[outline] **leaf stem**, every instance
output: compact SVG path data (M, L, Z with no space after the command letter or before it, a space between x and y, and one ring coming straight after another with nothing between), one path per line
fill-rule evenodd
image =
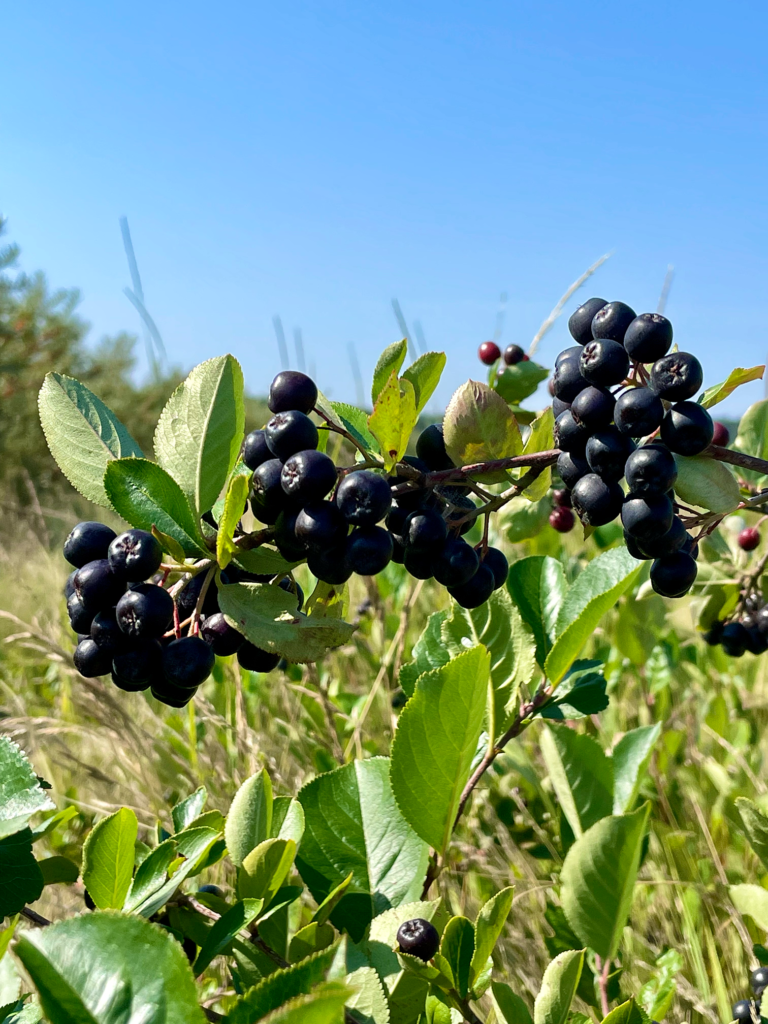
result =
M598 984L600 994L602 1015L605 1019L609 1012L608 985L608 979L610 971L610 961L608 958L603 965L600 957L596 954L596 965L599 971Z

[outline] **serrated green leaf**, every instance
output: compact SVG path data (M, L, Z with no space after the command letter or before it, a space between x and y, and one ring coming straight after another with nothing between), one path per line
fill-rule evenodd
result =
M765 369L765 365L759 365L748 369L736 368L731 371L725 381L706 389L702 396L698 399L699 404L708 409L719 403L728 397L740 386L751 381L762 379Z
M368 421L370 431L379 443L385 469L388 473L405 453L412 433L418 419L414 387L409 380L398 379L394 371L380 392Z
M394 374L397 378L407 353L407 339L403 339L387 346L378 359L373 375L371 395L372 403L374 407L381 393Z
M686 504L695 505L713 512L726 513L735 510L742 499L738 483L732 471L727 465L706 456L684 457L675 455L678 472L678 476L675 484L675 492Z
M226 818L225 837L230 858L235 866L240 867L248 854L260 844L272 836L273 794L271 780L265 768L248 778L239 788L233 800Z
M49 449L64 475L75 488L88 499L101 506L111 508L111 503L104 487L104 474L109 460L130 456L141 457L143 453L127 430L107 406L83 384L71 377L56 373L47 373L40 391L38 401L40 419Z
M263 901L259 899L245 899L237 903L217 920L207 934L206 939L198 954L193 967L193 973L197 976L201 975L211 963L213 959L225 949L238 932L246 928L257 916L263 906Z
M549 376L550 371L529 359L505 368L495 379L493 385L496 392L507 402L511 404L518 404L531 395L537 390L539 384Z
M539 993L534 1004L534 1024L565 1024L574 998L576 994L584 963L584 950L570 950L559 954L546 968Z
M408 697L412 696L418 678L425 672L445 664L450 660L450 654L443 640L441 630L448 614L445 609L430 615L425 628L421 635L414 645L412 653L412 661L401 667L398 679L400 685Z
M553 439L554 417L552 407L548 405L533 421L530 426L530 431L523 448L523 454L530 454L548 450L552 448L554 443ZM538 502L546 495L551 485L552 475L552 466L545 468L536 478L533 483L522 492L523 496L532 502ZM523 468L519 474L518 479L529 470Z
M442 855L447 846L454 823L462 790L469 777L484 719L490 672L490 656L484 647L477 646L455 657L448 664L420 676L413 696L402 711L392 747L391 775L393 792L402 813L417 834ZM429 736L429 744L425 744L424 736Z
M614 785L613 814L622 814L632 809L656 743L661 732L661 723L650 726L640 727L626 733L616 745L612 753Z
M202 814L207 800L207 790L202 785L187 797L180 801L173 807L171 812L174 830L177 833L188 827L197 818Z
M510 568L507 584L508 590L524 621L532 630L536 643L537 660L542 668L556 638L558 617L568 589L564 571L560 562L548 556L535 555L513 562Z
M478 914L475 926L475 947L471 962L470 977L470 989L474 988L476 981L484 971L486 963L493 952L511 910L514 892L514 888L510 886L501 890L485 903Z
M421 413L435 390L439 382L446 363L446 354L441 352L426 352L419 357L403 373L403 378L411 382L414 388L417 413Z
M608 707L607 682L602 673L602 663L598 661L577 660L559 685L557 691L557 695L541 707L538 713L541 717L558 721L574 720L598 713Z
M376 971L369 967L362 967L346 976L345 982L355 993L347 1002L346 1007L352 1018L362 1024L389 1024L390 1020L389 1006L382 983Z
M40 898L44 887L44 878L39 866L32 853L32 833L27 827L0 840L0 919L14 915L21 911L25 904L33 902Z
M736 801L736 806L743 826L743 830L752 848L762 862L764 866L768 871L768 817L754 802L740 796Z
M31 816L37 812L54 808L54 805L43 789L29 761L18 745L6 736L0 736L0 839L12 834L25 828Z
M611 814L613 802L613 770L611 759L606 756L598 743L587 734L579 734L567 727L543 728L540 738L540 746L551 781L562 810L574 834L578 838L598 820Z
M57 855L37 861L45 885L58 884L73 884L79 878L79 868L74 862L63 856Z
M446 448L448 454L456 465L467 465L519 455L522 451L523 445L519 427L506 402L494 391L485 384L470 380L460 387L453 395L447 407L443 423ZM505 471L480 475L476 478L489 481L507 479Z
M84 884L95 905L100 909L122 909L131 884L134 862L134 849L138 831L138 824L135 813L127 807L121 809L98 822L90 832L84 843L82 876Z
M167 880L169 867L177 857L177 843L173 838L169 838L160 844L147 855L137 869L123 907L126 912L133 912L164 886Z
M508 984L493 981L491 986L494 1008L496 1012L499 1024L534 1024L527 1006L521 997L512 991Z
M179 485L193 510L200 516L213 506L238 458L244 430L243 374L238 362L230 354L208 360L196 366L171 396L161 414L155 431L154 446L157 461Z
M455 916L448 920L441 939L440 952L449 964L453 978L455 989L462 999L466 998L470 987L471 967L475 950L475 930L471 921L462 916Z
M237 1001L228 1014L228 1024L251 1024L254 1020L259 1020L298 996L307 995L325 979L333 959L335 950L331 948L317 953L298 963L274 972L246 992L242 998Z
M292 867L296 853L296 844L291 840L272 838L261 843L246 856L238 875L238 895L242 898L261 899L267 907L285 881Z
M248 478L243 475L235 475L230 479L221 516L218 523L218 530L216 540L216 553L219 566L224 569L238 553L238 549L233 540L236 528L245 510L250 486Z
M622 932L628 917L651 805L645 804L633 813L602 818L576 841L567 854L561 874L561 902L570 926L582 941L604 959L613 959L617 952Z
M345 403L337 402L329 402L330 406L336 414L341 424L363 447L367 452L377 454L381 451L378 442L371 432L368 425L368 414L362 410Z
M292 839L299 846L304 832L305 822L303 809L298 800L287 797L278 797L273 800L272 820L270 832L271 837L277 838Z
M208 554L187 499L176 482L159 466L139 457L112 460L107 467L104 478L104 487L114 510L133 526L150 531L153 525L176 540L187 555L201 557Z

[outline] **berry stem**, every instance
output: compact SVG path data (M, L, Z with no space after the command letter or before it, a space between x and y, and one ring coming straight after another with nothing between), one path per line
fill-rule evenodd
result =
M609 1012L608 985L608 981L610 970L610 960L606 960L603 965L600 957L596 955L595 962L599 972L598 979L598 984L600 993L601 1007L603 1017L607 1016Z
M197 635L199 632L199 621L205 599L213 578L218 567L215 563L210 565L205 579L201 587L192 617L189 630L190 635Z

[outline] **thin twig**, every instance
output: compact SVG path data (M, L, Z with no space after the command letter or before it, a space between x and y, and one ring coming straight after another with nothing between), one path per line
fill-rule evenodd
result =
M40 915L35 911L30 908L25 906L21 911L21 915L36 925L41 927L51 925L53 922L46 918Z
M554 324L561 314L565 305L571 296L584 284L612 254L608 253L601 257L591 266L569 287L539 328L528 349L528 354L532 356L541 340Z

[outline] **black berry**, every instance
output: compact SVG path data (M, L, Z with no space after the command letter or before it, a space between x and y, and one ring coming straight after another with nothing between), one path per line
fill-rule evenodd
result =
M494 577L494 589L497 589L506 584L509 570L509 564L505 555L497 548L489 546L486 551L481 563L491 570Z
M243 462L251 470L255 470L260 464L274 457L267 443L265 431L262 429L251 431L245 438L242 455Z
M381 572L391 560L393 549L393 542L392 535L386 530L378 526L365 526L354 529L347 540L347 560L353 571L359 575L368 576L374 576Z
M138 529L131 529L116 537L109 546L108 560L113 573L131 582L138 582L146 580L158 570L162 561L162 548L158 540L149 532Z
M582 346L593 339L592 328L592 321L597 312L608 305L607 300L595 297L588 300L576 309L569 319L568 326L571 336Z
M107 526L101 523L93 521L85 521L77 524L70 533L64 544L64 556L69 563L78 568L89 562L106 558L111 541L115 538L115 532Z
M481 563L476 572L468 582L458 587L449 587L448 591L461 607L471 609L479 606L486 602L496 588L496 582L493 571L488 565Z
M644 437L653 434L661 425L664 415L664 407L660 398L650 388L639 387L629 389L622 393L616 401L614 416L615 424L620 432L634 438Z
M670 451L661 445L654 444L641 447L630 454L625 465L625 476L630 493L638 494L655 493L667 493L674 485L678 474L676 462Z
M768 967L762 966L754 970L750 977L750 982L753 992L765 989L768 985Z
M607 481L618 481L624 476L626 460L635 448L634 443L631 439L622 434L614 427L607 427L594 433L589 439L586 446L586 458L592 471Z
M207 679L213 669L215 661L215 654L211 646L198 636L187 636L173 641L163 648L162 657L162 670L165 680L172 685L188 689L195 688Z
M151 688L151 693L154 698L166 705L175 708L182 708L186 706L196 693L196 688L180 687L162 678L153 681Z
M192 615L195 609L206 578L206 572L199 572L193 577L188 577L185 586L176 596L175 600L180 621L184 621ZM215 580L211 580L204 598L201 613L206 616L219 612L217 587ZM223 582L239 582L234 577L240 571L231 563L225 571L227 579Z
M174 602L169 593L161 587L150 584L138 584L135 588L128 591L123 595L117 605L116 614L118 625L125 634L133 638L159 638L168 630L173 620Z
M86 607L78 594L74 591L67 599L67 608L70 624L73 630L79 634L89 634L94 617L94 611Z
M567 451L580 456L584 454L586 445L590 435L587 427L576 421L572 409L568 409L559 415L554 426L554 444L563 451Z
M755 1019L759 1020L759 1015L753 1001L749 1000L739 1000L732 1008L733 1019L741 1024L751 1024L754 1012Z
M431 960L439 949L440 941L439 935L435 927L428 920L417 918L404 922L399 928L396 936L399 949L402 953L407 953L425 962Z
M556 365L553 376L553 386L555 397L570 404L581 391L588 387L590 383L582 374L579 361L569 357Z
M291 498L299 499L302 503L322 500L336 484L336 468L330 456L312 449L300 451L288 458L283 467L281 477L282 491Z
M623 342L626 333L630 325L637 315L627 304L617 301L608 303L598 310L592 320L591 326L592 334L595 339L610 339L619 343Z
M503 355L505 364L510 365L515 365L523 360L525 355L524 349L520 346L515 344L511 344L505 348Z
M746 650L754 655L760 655L764 653L768 650L768 638L755 627L747 628Z
M265 651L246 640L237 651L237 659L240 665L246 670L263 673L267 673L276 668L280 660L280 655Z
M435 553L434 551L419 551L407 546L405 546L403 556L403 564L410 575L417 579L427 580L433 577Z
M265 427L265 434L268 447L275 457L284 461L298 452L317 448L319 437L316 426L306 414L297 410L291 410L275 414Z
M285 492L282 487L281 480L283 465L279 459L271 459L261 464L254 472L252 479L252 509L254 516L266 525L273 525L285 505Z
M689 353L677 352L665 356L657 360L651 368L651 385L659 397L670 402L679 402L693 397L700 388L703 381L703 373L701 365L696 357Z
M274 527L274 541L280 553L287 561L296 562L303 560L306 556L306 548L304 542L297 537L295 529L298 514L294 511L284 510L278 517Z
M604 480L595 473L588 473L577 481L572 491L572 505L584 525L596 527L604 525L612 521L621 513L624 496L622 489L617 483Z
M95 613L103 608L114 605L125 591L125 581L112 571L108 560L104 558L90 562L78 569L74 578L74 587L84 606Z
M686 594L696 579L697 567L695 560L688 554L680 550L672 554L666 555L654 561L651 567L650 576L652 586L655 592L665 597L676 598Z
M552 406L555 421L561 413L571 408L571 403L563 401L557 397L553 397Z
M415 551L424 552L435 552L445 541L447 537L447 524L440 514L435 511L428 509L411 513L407 518L405 525L405 538L406 545Z
M340 544L346 537L349 529L347 521L343 517L336 504L330 501L319 501L307 505L297 513L295 528L296 535L309 549L320 550Z
M625 532L624 533L624 541L627 549L630 555L639 560L647 560L648 557L635 539Z
M66 601L75 592L74 579L77 570L73 570L67 577L63 590L63 594Z
M235 654L244 641L243 636L229 624L222 613L217 613L206 618L200 630L200 635L205 642L209 644L215 655L223 657Z
M616 401L613 395L605 388L590 386L579 393L572 403L571 410L574 420L579 424L590 429L599 429L609 425L614 418L614 412Z
M690 401L682 401L672 406L665 415L661 428L661 438L671 451L682 456L693 456L699 454L707 448L712 440L714 429L711 417L707 410L697 403Z
M589 465L585 458L573 455L567 452L562 452L558 458L557 463L557 471L562 481L568 489L572 489L580 479L591 472Z
M633 361L646 364L655 362L666 354L671 346L673 337L672 325L665 317L657 313L644 313L636 317L628 326L623 341L624 346Z
M668 531L659 538L643 541L638 544L645 558L658 559L684 549L688 546L688 542L692 539L686 530L684 525L678 516L674 516L672 525Z
M93 678L111 673L112 664L112 656L109 651L99 646L91 639L83 639L77 646L73 655L74 664L79 673L86 678Z
M270 387L268 402L269 409L274 413L297 410L307 414L312 411L317 402L318 394L317 388L312 379L300 372L288 370L280 373L275 377Z
M730 622L723 627L720 638L720 643L724 650L729 656L739 658L745 653L748 640L747 631L745 627L739 622Z
M447 587L461 586L469 581L477 570L479 563L477 552L463 540L449 538L441 551L434 557L432 565L434 577L441 584Z
M351 577L353 571L348 559L346 541L338 546L325 548L321 550L310 550L307 560L307 564L310 571L317 579L332 585L340 585L344 583Z
M666 494L648 493L643 495L628 494L621 511L622 523L626 532L641 543L656 540L668 532L672 526L674 513L672 502Z
M621 343L609 339L598 339L587 343L584 347L579 364L581 375L592 385L612 386L620 384L626 378L629 368L629 358Z
M126 636L118 626L115 609L111 608L100 612L95 616L91 625L90 636L97 646L109 653L110 657L127 647L129 642Z
M350 473L339 483L335 496L336 504L346 520L354 526L372 526L384 519L391 506L391 493L389 484L385 478L373 472L363 470Z
M418 457L428 467L429 471L439 471L453 468L454 464L448 455L446 450L442 424L431 424L420 434L416 444L416 452Z
M162 653L161 644L156 640L143 640L131 645L129 649L116 655L113 659L112 666L112 672L113 680L118 687L129 692L134 692L146 689L155 681L159 679Z

